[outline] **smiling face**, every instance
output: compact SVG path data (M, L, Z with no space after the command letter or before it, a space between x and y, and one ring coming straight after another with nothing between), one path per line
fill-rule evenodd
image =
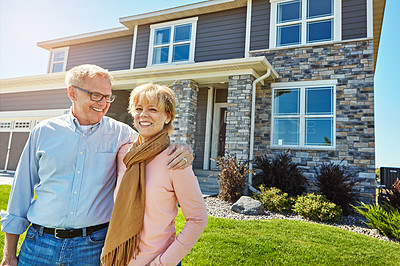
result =
M139 101L134 107L132 111L134 119L134 124L141 137L143 141L146 141L164 129L165 123L166 121L170 120L170 115L166 112L162 110L156 101Z
M80 125L92 125L98 123L103 117L107 112L110 106L110 103L107 103L104 97L100 102L92 101L89 94L85 92L79 90L72 86L68 86L68 97L72 100L73 104L72 112L74 116L79 120ZM82 88L90 92L95 92L100 93L104 95L111 95L112 93L110 80L107 78L96 77L92 78L86 78L83 83Z

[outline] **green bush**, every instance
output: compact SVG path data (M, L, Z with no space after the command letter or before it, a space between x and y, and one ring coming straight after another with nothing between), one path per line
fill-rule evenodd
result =
M243 195L244 189L246 185L246 175L253 171L248 169L247 163L242 161L238 161L236 157L232 157L231 155L227 154L227 156L220 156L215 159L219 171L216 178L220 181L218 198L232 203L236 201Z
M342 211L340 207L326 199L326 197L322 195L317 195L313 193L309 193L309 194L298 196L294 204L293 208L293 212L294 212L308 219L318 221L333 221L337 219L340 215Z
M268 210L274 212L291 212L291 208L293 203L293 199L290 198L287 193L283 193L280 189L276 188L267 188L263 185L262 184L259 188L261 192L260 194L256 192L257 193L254 193L253 197L261 202L264 206L265 210Z
M400 214L399 209L397 209L391 205L387 203L382 205L368 205L364 203L361 203L361 206L353 207L356 212L362 215L367 218L369 222L365 224L371 227L376 229L382 234L390 238L394 238L400 241Z
M356 182L352 181L356 174L357 173L349 173L344 166L341 166L337 164L331 163L329 164L324 164L320 167L315 169L316 172L317 186L321 194L325 195L328 200L338 205L342 208L344 214L350 214L352 210L350 205L355 203L356 200L355 195L353 188Z
M287 193L291 196L295 196L303 194L306 190L306 179L302 173L301 169L298 166L298 164L292 162L290 155L281 153L271 163L266 155L260 157L256 157L255 161L256 161L257 168L261 170L254 178L267 187L275 187Z

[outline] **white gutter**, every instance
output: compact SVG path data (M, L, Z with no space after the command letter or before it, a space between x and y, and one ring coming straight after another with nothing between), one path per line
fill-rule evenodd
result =
M268 68L267 73L262 76L256 79L252 84L252 99L251 120L251 124L250 139L249 164L249 169L253 171L253 163L252 165L254 146L254 141L255 121L255 111L256 93L256 89L257 83L265 79L270 76L271 72L271 68ZM249 189L254 192L257 191L252 185L252 180L253 174L249 172L248 185Z

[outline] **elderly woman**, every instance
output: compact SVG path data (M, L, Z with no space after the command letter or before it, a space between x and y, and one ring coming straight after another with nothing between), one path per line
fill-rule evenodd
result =
M197 180L190 166L180 171L169 169L165 163L167 156L166 149L170 143L168 132L172 130L172 122L175 116L175 96L173 91L168 87L152 84L145 84L133 90L130 97L129 111L134 118L134 123L139 135L134 143L123 146L118 155L118 178L115 195L115 203L101 261L106 265L177 265L194 245L207 225L207 210ZM178 201L186 219L186 223L181 233L176 237L174 221L178 211Z

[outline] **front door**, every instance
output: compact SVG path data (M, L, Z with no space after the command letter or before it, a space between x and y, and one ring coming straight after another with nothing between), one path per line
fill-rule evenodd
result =
M214 159L220 156L224 156L225 152L225 147L226 125L227 103L214 103L213 126L212 133L211 154L211 158ZM211 159L211 165L210 169L214 170L218 169L215 161Z

